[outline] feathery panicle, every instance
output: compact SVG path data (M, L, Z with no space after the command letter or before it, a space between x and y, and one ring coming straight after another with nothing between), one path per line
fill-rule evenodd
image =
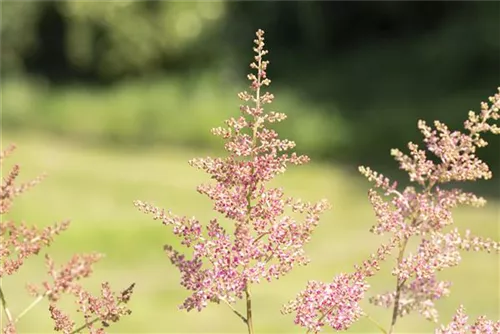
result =
M213 209L235 223L229 226L217 219L211 220L202 232L202 225L194 218L180 217L140 201L135 201L135 206L173 228L173 233L181 238L183 245L193 248L192 257L188 257L166 245L165 250L171 261L181 271L181 284L193 293L180 307L189 310L194 309L201 310L210 302L225 302L231 304L247 295L249 284L265 280L270 281L288 273L295 265L305 265L308 261L303 248L317 224L320 216L330 205L324 200L317 203L307 203L285 197L283 189L266 187L266 183L278 175L284 173L290 164L299 165L309 162L308 156L286 153L295 147L295 142L285 139L280 139L277 132L267 125L285 120L286 114L266 110L265 107L273 101L274 97L271 93L263 91L271 82L267 74L269 62L263 58L268 52L265 47L263 30L258 30L254 42L254 60L249 67L255 72L249 74L250 92L243 91L237 95L244 103L240 108L240 116L226 120L226 126L212 129L213 134L222 138L228 155L220 158L209 157L192 159L189 164L208 173L215 182L198 186L197 191L213 200ZM286 209L305 214L305 219L300 222L285 214Z
M446 230L453 222L452 209L461 204L479 207L485 204L485 199L458 189L445 190L438 185L456 181L472 181L492 178L488 165L475 156L476 149L488 145L480 135L486 133L500 134L500 128L495 123L499 118L500 92L489 98L490 104L482 103L480 115L471 111L464 125L466 132L450 131L446 125L438 121L434 122L435 130L422 121L417 122L424 139L425 150L413 143L408 143L409 155L394 148L391 153L399 163L401 169L407 172L415 187L410 186L398 192L397 183L367 167L361 166L359 170L375 187L368 192L378 222L370 229L375 235L391 234L391 240L370 257L371 271L356 265L354 275L360 279L356 282L365 288L361 291L347 289L352 283L346 279L341 298L332 298L330 290L325 288L328 284L315 282L309 284L305 291L299 294L297 298L284 307L284 312L296 312L295 322L313 332L318 332L326 324L336 329L345 329L362 314L358 304L367 286L364 279L375 274L378 269L378 263L386 258L394 248L398 250L397 263L392 272L397 281L395 290L369 298L373 304L394 309L389 334L392 331L397 319L414 311L431 321L438 322L438 314L433 302L448 295L450 283L436 280L436 273L446 268L457 266L461 262L460 250L470 250L500 253L500 244L493 240L472 235L468 230L462 234L456 229ZM416 238L420 243L414 252L406 249L410 238ZM439 159L438 163L428 158L429 152ZM473 328L481 328L486 322L482 321ZM335 278L334 283L346 275L342 274ZM448 328L461 325L458 320ZM456 333L450 329L438 333ZM345 308L357 311L345 313ZM493 330L484 333L500 333ZM344 300L351 301L347 307ZM382 190L382 197L377 190Z

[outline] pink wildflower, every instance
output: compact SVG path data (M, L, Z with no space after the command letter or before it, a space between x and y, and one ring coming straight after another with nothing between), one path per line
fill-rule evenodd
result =
M364 314L359 304L368 288L367 284L362 277L356 277L356 275L340 274L330 284L314 281L309 281L305 290L298 294L297 298L284 307L282 311L285 314L295 312L295 324L305 327L308 331L316 333L320 331L326 324L337 330L344 330L348 328L358 319Z
M295 143L286 139L280 139L276 131L266 126L271 123L282 121L287 117L282 113L264 111L264 106L272 102L274 96L267 92L263 94L263 87L270 84L267 74L268 61L262 59L268 52L264 47L264 32L259 29L255 42L255 60L250 66L257 73L248 75L252 93L244 92L238 94L240 99L251 104L240 106L241 116L226 120L226 127L213 128L211 133L224 139L228 156L219 158L208 157L190 160L189 164L210 174L215 183L203 184L197 188L198 192L205 195L213 201L213 209L235 223L224 228L220 220L212 219L202 232L202 224L194 218L180 217L138 200L134 204L142 211L151 214L166 225L173 227L173 233L181 238L183 245L193 248L191 259L169 246L164 247L171 261L181 271L181 284L193 294L180 306L188 310L201 310L210 302L234 303L245 296L249 299L249 285L264 280L270 281L288 273L294 266L307 264L308 260L303 249L319 221L319 217L330 205L324 200L314 204L285 197L282 189L266 187L266 182L285 172L289 164L299 165L309 161L309 157L283 153L295 147ZM305 219L301 222L284 214L286 210L305 214Z
M495 124L488 123L500 119L500 93L490 98L491 106L483 102L479 116L472 111L463 126L469 133L451 132L446 125L438 121L434 122L435 129L430 128L424 121L418 121L418 127L423 135L427 151L412 142L407 145L411 154L407 155L396 149L390 152L408 174L411 182L422 188L420 191L413 187L407 187L401 192L397 190L397 183L367 167L359 167L360 172L373 182L375 188L369 191L369 197L377 218L377 224L372 227L371 232L380 235L391 233L390 241L363 263L363 267L356 266L355 273L362 283L364 278L374 275L379 268L378 264L394 249L398 249L397 263L392 273L396 278L396 289L383 295L378 295L370 299L373 304L393 308L391 326L388 333L392 332L397 319L413 311L417 311L429 320L437 321L438 314L434 306L434 301L449 294L449 283L436 281L435 276L437 272L446 268L458 265L461 259L460 250L500 252L500 244L490 239L474 236L468 231L462 235L455 229L444 231L453 224L451 210L459 204L467 204L479 207L485 204L484 199L458 189L444 190L437 185L455 181L471 181L491 178L492 174L487 165L475 155L475 150L488 144L480 135L485 132L500 134L500 128ZM314 282L284 309L289 312L296 312L295 322L313 331L319 331L326 323L336 329L346 329L362 312L350 313L349 321L344 322L345 326L338 326L338 323L324 320L345 313L343 299L330 301L330 292L324 288L327 284ZM415 252L407 252L409 238L416 238L420 243ZM355 294L345 298L357 303L363 295ZM434 154L439 160L437 163L427 157L427 152ZM385 200L376 190L378 187L389 200ZM483 328L485 323L481 322L474 328ZM350 282L345 282L345 290L349 287ZM336 277L334 283L338 280L342 275Z

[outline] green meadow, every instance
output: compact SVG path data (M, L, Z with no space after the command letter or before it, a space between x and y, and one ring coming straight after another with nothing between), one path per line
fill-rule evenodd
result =
M70 229L57 237L53 245L28 261L17 275L3 279L3 285L13 314L19 313L31 300L24 287L25 282L36 283L47 279L43 263L44 254L48 252L60 263L69 259L73 253L98 251L107 255L96 265L94 275L83 284L96 292L101 281L110 281L114 289L123 289L135 281L136 287L129 306L134 312L109 328L111 333L224 333L246 332L246 326L224 305L211 304L200 313L180 311L176 308L188 294L179 284L179 275L162 251L163 244L174 242L170 229L137 210L132 202L137 199L150 202L181 215L196 216L202 223L220 215L211 210L211 202L194 190L198 184L210 181L206 174L189 166L187 162L190 158L211 155L210 151L165 146L127 147L98 146L40 133L4 131L2 135L2 147L13 141L19 147L5 163L3 174L16 162L21 166L20 180L27 181L44 172L49 176L39 185L17 199L7 218L43 226L71 218ZM309 165L289 168L288 172L273 181L273 185L282 186L287 194L311 201L327 198L334 206L323 217L307 248L312 261L308 266L297 268L288 275L270 283L264 282L253 287L255 333L304 333L301 328L294 326L292 316L281 316L279 309L303 288L308 280L330 280L338 273L348 271L375 250L381 238L370 233L369 229L376 220L366 195L370 185L357 172L357 166L338 166L313 162ZM460 303L464 304L472 319L483 314L496 320L499 313L499 264L497 255L482 253L464 253L461 266L442 272L442 277L453 281L451 297L438 302L442 322L447 324ZM481 236L498 237L499 202L492 199L484 208L460 208L455 211L456 224L462 232L468 227ZM19 333L53 332L45 300L19 322ZM398 333L418 332L429 333L436 327L416 314L403 319L396 327ZM378 277L370 281L372 288L368 295L392 289L395 283L390 275L391 257ZM388 325L391 312L365 303L366 311L381 324ZM351 328L350 332L376 333L377 328L365 318ZM64 299L65 306L76 308L71 299ZM235 307L244 310L242 302Z

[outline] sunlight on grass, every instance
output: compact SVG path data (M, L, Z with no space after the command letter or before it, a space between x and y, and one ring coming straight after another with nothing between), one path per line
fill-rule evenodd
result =
M46 225L69 218L73 221L69 230L60 236L48 251L58 260L68 260L72 253L98 251L106 254L87 285L96 287L99 281L109 280L116 289L126 288L131 282L136 282L136 290L131 303L133 314L112 327L113 332L155 333L194 332L243 332L245 328L224 305L210 305L205 311L188 313L176 310L187 293L179 286L179 274L162 252L162 246L172 240L170 230L134 208L132 201L138 199L155 203L180 215L194 215L203 222L217 216L211 209L211 202L195 191L197 184L210 181L206 174L189 166L187 161L194 157L205 156L210 153L184 149L151 147L147 149L131 148L126 150L87 146L46 136L9 133L3 133L3 145L13 141L19 146L13 156L6 161L6 168L17 162L21 165L20 180L28 180L44 172L50 176L40 184L17 200L9 217L18 220L22 219L31 224ZM279 312L281 305L293 297L310 279L329 280L341 271L350 271L353 264L358 263L376 249L379 238L367 232L375 220L366 194L369 184L360 177L333 166L312 164L303 167L291 168L289 172L275 180L272 184L284 187L285 193L313 201L326 197L334 206L325 216L306 249L313 260L309 266L297 269L287 276L271 284L264 283L254 288L256 332L303 332L293 325L292 317L282 317ZM499 270L497 258L492 254L464 254L462 266L448 271L443 276L454 280L451 297L439 303L443 321L447 323L460 302L464 303L471 318L484 314L495 319L498 314L498 288ZM492 202L484 209L463 208L456 211L457 225L462 229L469 227L479 234L496 238L498 234L498 202ZM42 255L37 259L32 259L19 274L3 280L15 312L30 300L24 290L24 281L36 282L44 280ZM20 332L50 332L52 328L44 306L40 306L21 323ZM410 317L400 322L398 332L431 332L434 327L417 317ZM389 312L368 306L366 310L386 325L389 319ZM373 332L377 330L368 321L362 320L352 328L352 332ZM390 277L387 271L372 282L378 293L390 288L382 284Z

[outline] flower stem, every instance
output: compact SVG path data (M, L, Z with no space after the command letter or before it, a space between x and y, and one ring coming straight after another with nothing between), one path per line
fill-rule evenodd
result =
M397 321L399 307L399 303L401 294L401 290L405 282L405 280L401 280L399 276L397 277L396 288L396 293L394 301L394 305L392 314L392 318L390 327L387 334L391 334ZM397 265L399 266L403 258L405 250L408 240L408 238L405 238L402 244L400 244L400 248L398 258Z
M45 292L44 294L40 295L29 305L17 316L14 322L16 323L33 308L46 296Z
M253 334L252 302L251 298L250 283L248 280L245 287L246 303L246 323L248 330L248 334ZM257 66L258 71L257 76L257 84L255 92L255 96L256 110L260 111L261 107L260 87L263 73L262 66L262 59L263 53L260 49L257 58L258 65ZM260 125L258 116L256 116L252 128L252 151L250 155L250 160L252 164L250 175L253 177L255 176L255 168L254 161L256 152L255 151L255 147L257 146L258 136L258 130ZM250 226L251 220L251 216L252 206L251 201L253 192L257 187L258 180L255 179L253 184L249 184L247 196L247 215L246 224ZM254 242L265 235L265 233L257 238Z
M245 292L246 296L246 306L247 316L246 318L247 322L246 322L248 330L248 334L252 334L254 333L253 329L252 312L252 305L250 287L248 283L246 286Z
M70 334L74 334L78 333L87 328L89 328L89 325L91 325L100 320L100 319L98 316L91 321L82 325L78 328L72 331Z
M222 301L232 310L234 314L238 316L246 325L247 323L247 319L237 310L225 299L223 298L218 298Z
M382 333L387 334L387 332L379 322L378 322L367 314L365 314L366 318L374 324Z
M13 321L13 318L11 313L10 312L9 308L7 307L7 303L4 295L2 287L0 285L0 297L3 308L9 322L10 323L14 322Z

